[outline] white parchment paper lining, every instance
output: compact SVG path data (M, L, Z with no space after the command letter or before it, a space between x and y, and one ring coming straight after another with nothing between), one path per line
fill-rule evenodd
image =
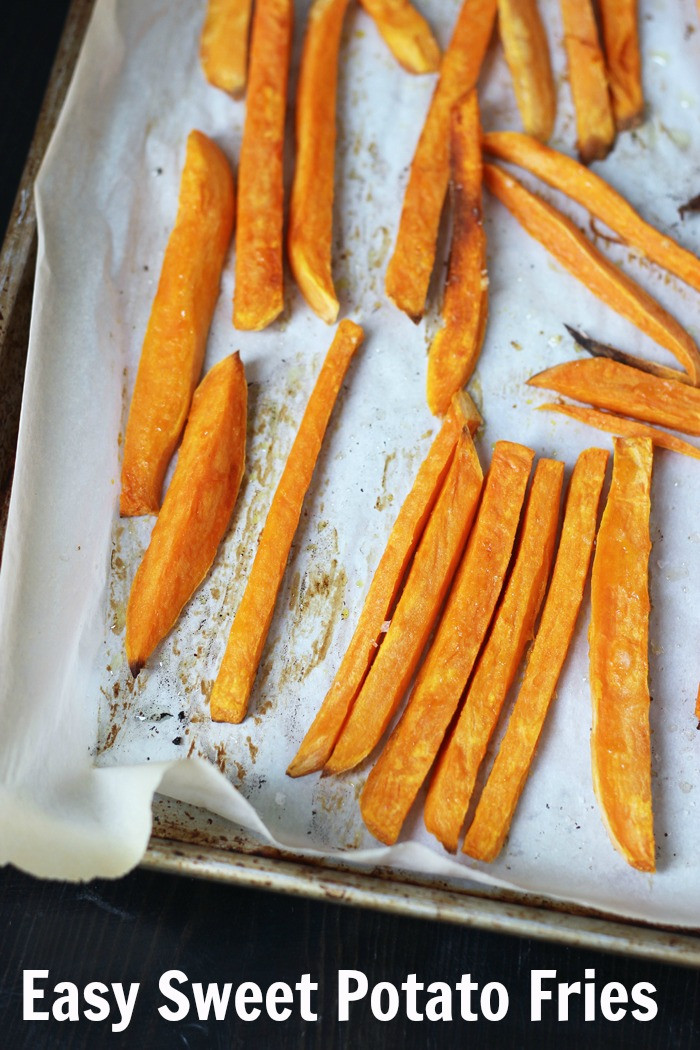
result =
M394 63L364 12L351 9L345 30L340 84L335 272L344 310L365 324L367 336L340 397L305 507L247 721L238 727L210 726L206 701L270 498L331 334L288 284L285 317L263 334L237 333L229 321L234 268L229 257L208 349L207 366L240 348L250 383L251 423L247 477L231 527L209 579L133 687L123 660L123 617L128 588L151 523L117 521L120 434L165 243L173 219L187 131L196 126L212 136L236 162L245 106L206 86L196 56L204 5L196 0L98 0L73 83L37 184L40 248L17 466L0 585L0 858L39 875L74 878L119 875L137 864L147 845L155 790L214 811L287 849L453 877L510 886L652 921L691 926L700 925L700 832L697 817L699 739L691 715L699 676L698 463L660 452L655 462L652 566L652 712L658 873L650 877L630 870L608 842L591 788L585 611L506 849L492 867L449 857L425 832L418 812L395 849L379 849L360 823L357 796L368 766L344 777L290 781L283 772L321 700L347 643L391 524L436 427L424 404L425 350L438 323L439 287L423 323L416 327L383 299L383 275L397 227L406 173L435 80L408 76ZM547 396L523 385L528 375L576 353L562 327L565 321L639 353L659 352L558 267L495 202L487 201L491 314L485 348L472 388L487 417L479 447L485 464L497 438L517 439L572 466L581 448L610 441L570 422L533 411ZM601 170L649 219L695 250L700 246L700 219L679 223L676 206L699 191L700 36L692 1L641 0L647 120L641 130L623 136ZM599 243L699 335L698 296L603 238ZM483 72L482 108L485 127L519 127L501 51L494 45ZM558 76L559 114L555 144L571 151L575 136L557 2L542 3ZM457 0L423 0L422 6L445 45L458 8ZM307 4L298 3L296 61ZM588 215L559 201L583 225Z

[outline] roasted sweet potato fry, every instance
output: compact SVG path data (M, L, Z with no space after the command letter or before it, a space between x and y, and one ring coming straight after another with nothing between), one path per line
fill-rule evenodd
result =
M591 740L593 781L605 825L614 845L633 867L646 872L656 869L652 811L648 671L648 622L649 618L648 565L651 544L649 526L653 449L649 439L616 438L612 481L597 540L591 583L590 670L593 716Z
M328 693L287 772L291 777L301 776L321 769L329 758L378 648L383 624L391 617L397 596L409 565L449 469L460 432L467 425L473 434L479 426L480 418L469 396L460 393L455 399L419 470L414 483L400 510L373 578L355 631Z
M133 581L126 616L126 654L132 674L135 678L155 648L175 624L182 609L207 574L232 514L242 478L245 460L247 389L243 366L237 353L225 359L209 371L195 392L173 476L151 536L151 540Z
M349 0L315 0L309 12L297 90L296 113L297 155L290 205L288 248L290 264L299 288L313 310L330 325L336 321L339 305L332 278L331 262L336 126L336 98L338 55L343 21Z
M539 409L560 413L602 431L620 436L647 438L656 446L700 460L700 449L676 436L647 425L607 412L603 412L590 408L562 403L550 403L538 406Z
M558 530L564 464L543 458L537 465L525 513L520 543L512 572L457 721L437 762L425 804L425 826L452 852L456 851L460 833L471 799L478 772L526 647L533 637L536 619L547 587Z
M605 409L700 437L700 390L692 386L658 378L623 364L602 357L568 362L551 368L530 378L528 384L551 390L561 395Z
M425 19L408 0L360 0L362 6L373 19L381 35L399 63L409 72L416 74L436 72L440 69L441 51L429 25Z
M698 721L700 727L700 687L699 685L698 690L696 697L695 712L695 717Z
M526 169L583 206L616 233L629 245L641 252L646 258L672 273L700 292L700 259L642 219L626 200L603 179L573 159L517 132L493 132L483 136L484 151Z
M288 72L292 34L293 0L256 0L253 18L246 114L240 153L233 322L238 329L259 330L270 324L283 310L283 154Z
M252 0L208 0L204 24L200 44L200 60L208 83L237 97L243 93L246 81L249 25Z
M488 861L495 859L503 845L528 774L541 732L571 641L581 605L596 531L597 513L608 457L608 453L600 449L587 449L579 457L571 477L560 543L543 613L522 684L503 739L464 843L463 850L477 859Z
M458 566L477 507L483 479L481 468L468 430L464 430L458 442L449 472L428 522L385 637L325 769L330 773L339 773L357 766L376 746L405 694Z
M552 74L547 38L537 6L537 0L498 0L499 31L507 62L510 70L518 106L525 131L543 141L547 141L552 134L556 113L556 90Z
M638 125L643 120L644 104L641 75L641 62L638 33L638 0L599 0L610 89L617 128L621 131Z
M569 77L576 115L579 156L584 163L602 159L609 153L615 138L615 126L604 57L601 47L591 0L560 0L564 27L564 40L568 59Z
M471 376L481 351L488 312L488 279L486 269L486 240L482 216L482 183L481 134L476 91L472 91L452 112L452 158L454 217L448 277L443 306L443 326L434 338L429 351L427 378L427 397L430 410L438 416L445 413L455 392L461 389Z
M363 819L374 836L387 843L395 841L416 795L434 760L466 684L489 626L510 560L529 474L534 455L531 450L510 442L498 442L495 447L478 516L463 559L430 648L421 669L408 705L367 783L361 801Z
M604 302L673 354L679 361L695 385L700 377L700 352L687 331L653 298L600 252L569 219L537 195L530 192L504 170L488 164L483 167L486 185L512 213L529 233L547 248L557 260Z
M186 421L192 397L202 366L208 333L219 290L220 278L233 227L234 185L230 165L219 148L200 131L189 134L180 187L177 217L165 251L159 282L146 331L126 428L121 481L120 512L124 516L158 513L165 473Z
M576 343L593 356L605 357L644 371L661 378L670 379L685 383L691 383L687 373L674 368L664 366L621 350L608 344L601 343L584 335L569 325L564 326L574 339Z
M449 180L449 129L452 108L459 99L476 85L484 55L492 32L496 9L496 0L464 0L449 46L444 55L439 78L411 166L395 248L387 270L385 287L388 297L416 322L422 317L434 262L440 220Z
M270 507L247 584L232 625L222 663L211 694L211 716L213 720L238 723L244 718L293 540L299 522L303 501L309 485L331 413L350 361L363 339L363 329L347 319L339 325L312 393Z

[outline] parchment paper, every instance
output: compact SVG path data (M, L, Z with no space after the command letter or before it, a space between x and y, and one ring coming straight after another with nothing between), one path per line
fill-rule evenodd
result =
M207 367L238 347L251 385L248 472L231 527L208 580L189 604L178 627L132 686L123 656L124 612L128 589L152 523L117 519L120 437L165 243L174 217L186 135L195 126L212 136L235 162L245 107L205 84L196 56L204 5L198 0L98 0L71 90L37 184L40 250L17 466L0 586L0 857L37 874L72 878L117 875L136 865L147 844L154 790L212 810L285 848L370 864L511 886L651 921L700 926L700 837L697 814L699 740L692 712L700 672L699 467L665 451L656 455L653 495L651 670L655 821L659 852L656 876L630 870L606 837L591 786L585 609L507 845L493 866L448 856L424 830L417 807L397 848L379 849L360 821L357 798L369 765L342 777L291 781L283 773L338 667L393 520L436 428L424 401L425 351L437 326L445 241L426 319L416 327L384 299L382 278L395 237L408 168L435 80L402 72L361 9L349 11L342 48L334 269L344 312L365 325L367 342L349 371L306 502L247 720L240 726L210 725L206 702L271 497L332 332L310 312L289 279L284 317L264 333L238 333L230 325L234 256L228 259L207 353ZM529 374L575 355L564 321L635 352L667 358L566 274L494 201L487 201L491 319L472 390L486 417L478 448L486 465L496 439L517 439L572 466L581 448L611 441L572 422L533 411L548 396L523 385ZM700 96L700 35L693 1L641 0L647 122L624 136L600 170L653 222L696 251L700 246L700 219L678 220L677 206L700 190L697 131ZM700 310L696 294L592 229L602 246L699 336ZM520 127L500 47L493 45L481 79L484 127ZM542 2L558 77L559 113L554 145L572 151L575 135L556 0ZM444 45L458 9L458 0L421 0ZM583 225L588 215L561 198L558 203ZM306 3L297 3L297 62Z

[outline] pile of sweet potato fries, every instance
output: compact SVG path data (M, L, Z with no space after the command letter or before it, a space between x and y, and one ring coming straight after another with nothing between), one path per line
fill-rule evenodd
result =
M643 871L654 871L648 672L650 486L654 445L700 459L699 448L660 427L700 437L700 351L684 326L607 256L554 204L525 186L503 164L515 166L581 205L639 254L700 291L700 259L646 222L604 178L584 165L607 156L618 132L639 123L643 114L636 0L560 0L570 85L576 117L579 161L548 146L558 108L547 37L535 0L462 0L444 55L423 15L407 0L359 0L402 67L413 74L436 74L435 87L411 164L386 282L386 295L417 323L425 313L447 191L452 182L452 235L440 326L428 351L426 400L442 424L395 521L355 630L329 691L287 771L292 778L320 771L340 775L378 753L359 803L366 826L381 842L395 843L417 798L423 798L425 826L449 850L461 849L476 859L493 861L506 839L569 648L591 568L592 780L611 839L630 864ZM209 0L201 40L201 67L212 86L247 98L236 193L229 159L204 133L190 132L177 208L145 337L126 428L120 503L121 515L157 514L150 544L134 578L126 619L126 652L134 677L141 672L207 574L231 519L245 467L247 386L239 354L226 358L199 379L223 269L235 227L234 326L255 331L274 323L284 308L284 152L294 4L287 0ZM473 440L482 418L466 391L487 335L488 287L482 192L484 186L555 259L607 305L676 358L678 368L651 362L573 333L592 356L557 365L528 381L578 402L539 406L616 435L611 485L597 527L609 453L592 447L581 454L572 472L561 517L564 463L542 457L517 442L497 441L484 474ZM304 500L339 390L364 333L359 324L344 319L335 332L270 506L210 700L212 720L236 723L244 719ZM332 279L337 85L343 25L352 0L314 0L307 16L297 88L295 158L286 236L288 263L304 299L319 317L334 325L342 308ZM478 78L497 25L524 131L481 131ZM531 642L522 681L508 716L506 701ZM505 729L487 778L483 774L498 725ZM176 467L161 507L165 471L181 441Z

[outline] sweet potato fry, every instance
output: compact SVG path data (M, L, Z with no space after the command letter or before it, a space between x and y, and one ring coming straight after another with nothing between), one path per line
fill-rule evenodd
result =
M583 359L560 364L528 379L530 385L550 390L567 397L647 422L663 426L700 437L700 390L692 386L658 378L620 363L603 358L594 358L589 360Z
M449 469L460 432L467 425L473 434L478 427L480 418L468 395L458 394L419 470L414 483L400 510L373 578L355 631L328 693L287 772L291 776L296 777L320 770L328 760L377 650L383 624L391 617L398 593L409 565Z
M661 378L670 379L685 383L691 383L687 373L674 368L670 368L626 352L607 344L603 344L584 335L566 323L564 326L574 339L576 343L593 356L605 357L644 371Z
M417 793L433 762L466 684L489 626L510 560L529 474L534 455L531 450L510 442L498 442L495 447L478 516L449 598L408 704L377 765L368 779L361 801L363 819L374 836L387 843L395 841Z
M700 375L700 352L688 333L656 300L604 256L569 219L541 198L528 190L502 169L488 164L483 167L486 185L512 213L531 236L540 241L562 265L581 281L600 299L669 351L678 359L696 386Z
M507 63L510 70L518 106L525 131L543 141L547 141L552 134L556 113L556 90L552 74L547 38L537 7L537 0L498 0L499 31Z
M422 317L434 263L439 224L449 180L449 132L451 111L456 102L476 85L484 55L492 32L496 9L496 0L464 0L449 46L444 55L439 78L411 166L395 248L387 270L385 285L388 297L416 322Z
M571 641L581 605L595 537L598 507L608 458L607 452L595 448L584 451L579 457L571 478L559 548L539 628L529 659L522 685L496 758L464 842L463 851L482 861L491 861L497 856L505 840L535 752L540 735Z
M449 268L443 308L443 326L434 338L429 351L427 378L427 397L430 410L439 416L445 413L455 392L461 389L471 376L481 350L488 311L488 279L486 271L486 240L482 217L482 165L480 141L481 137L477 94L473 90L452 112L452 156L454 216Z
M302 293L313 310L328 324L335 323L339 307L332 277L331 262L336 126L336 100L338 53L343 21L349 0L315 0L309 12L297 90L296 115L297 150L295 171L290 203L288 251L291 268Z
M233 322L238 329L259 330L270 324L283 309L283 160L285 117L293 16L293 0L256 0L253 18L246 114L240 153Z
M399 63L410 73L419 74L436 72L440 69L441 51L429 25L425 19L408 0L360 0L362 6L373 19L381 35Z
M616 438L612 482L597 540L591 583L590 675L593 710L591 741L593 784L612 843L632 866L645 872L656 869L652 811L648 671L648 625L650 606L648 587L648 564L651 547L649 524L653 446L648 439Z
M493 132L483 136L483 147L485 152L526 169L583 206L649 260L661 266L700 292L700 259L642 219L626 200L603 179L573 159L517 132Z
M193 393L202 368L208 332L219 291L220 278L233 227L234 205L234 181L228 162L219 148L201 132L195 130L188 136L185 162L180 185L177 217L164 255L159 282L146 331L126 428L121 481L120 512L124 516L158 513L165 473L186 421Z
M695 717L698 722L699 727L700 725L700 687L699 685L698 690L696 697L695 712Z
M126 616L126 654L132 674L135 678L155 648L176 622L182 609L208 572L233 511L244 469L246 437L247 388L243 366L237 353L225 359L209 371L195 392L173 476L151 536L150 542L133 581Z
M676 436L647 425L614 414L580 406L561 403L549 403L537 407L540 409L559 413L602 431L620 436L647 438L656 446L692 457L700 460L700 449Z
M618 131L634 127L642 122L644 110L638 28L638 0L599 0L609 82L615 118Z
M252 0L208 0L207 9L200 44L200 59L207 82L237 97L243 94L246 82L249 26Z
M557 461L543 459L538 462L526 509L519 547L511 575L457 721L437 762L425 804L425 825L449 851L456 851L460 832L470 803L479 769L526 647L533 637L536 619L547 587L558 529L564 465Z
M325 769L330 773L338 773L353 768L369 754L380 740L407 689L456 571L475 515L483 479L481 468L469 432L465 429L459 439L448 475L427 524L388 630Z
M347 319L340 324L314 387L270 507L247 584L232 625L222 663L211 694L211 716L213 720L238 723L244 718L293 540L299 522L303 501L309 485L331 413L350 361L363 339L363 330Z
M583 163L604 159L610 151L615 138L615 126L604 57L602 51L591 0L560 0L564 27L564 40L567 53L570 84L575 108L578 140L578 152Z

